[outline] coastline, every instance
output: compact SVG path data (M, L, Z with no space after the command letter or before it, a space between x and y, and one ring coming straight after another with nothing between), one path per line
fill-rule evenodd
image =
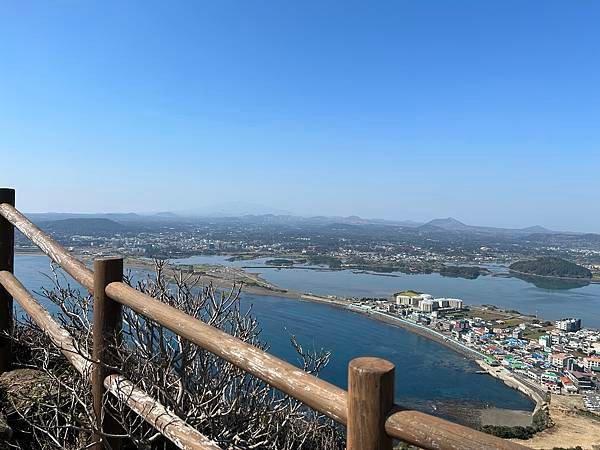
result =
M521 383L511 374L501 377L493 371L491 367L482 365L485 355L434 330L419 324L374 310L352 307L349 301L332 296L324 296L284 289L274 285L263 279L257 274L247 272L242 269L235 269L223 266L217 274L201 273L195 274L200 283L211 283L218 289L232 289L236 283L244 282L239 278L243 275L258 284L243 283L242 292L253 295L280 297L296 300L324 304L360 314L384 323L401 328L442 345L447 348L477 363L488 374L503 381L506 385L527 395L536 404L535 411L540 407L539 399L526 388L522 388ZM151 270L155 267L153 261L132 258L126 260L126 266L132 269ZM178 270L170 264L166 268L165 273L169 276L173 277ZM40 252L24 252L25 255L45 255Z
M503 367L492 367L483 360L476 360L477 364L488 374L504 382L508 386L521 392L526 395L534 401L536 406L532 414L534 414L541 409L547 406L548 403L545 397L539 389L536 389L520 380L505 368Z
M540 278L544 279L564 281L571 281L586 282L591 284L595 284L600 283L600 280L594 278L594 277L590 278L576 277L565 277L542 275L529 273L515 270L509 268L507 273L511 276L513 276L512 274L520 275L526 277Z
M16 249L14 255L17 256L47 256L45 253L40 250L36 248L37 249L31 249L31 251L26 250L22 249Z
M358 310L354 308L346 307L348 310L366 315L376 320L405 329L413 333L443 345L462 355L471 360L476 361L485 357L483 354L449 338L440 333L418 324L402 319L398 318L376 311L369 312Z
M528 396L535 405L533 413L543 406L543 401L540 396L521 382L511 373L499 375L492 367L484 363L485 355L428 327L374 310L352 307L349 301L340 299L333 296L324 296L284 289L270 283L263 279L257 274L247 272L243 269L231 270L231 273L237 274L244 273L263 285L244 284L242 291L249 294L279 297L324 304L343 309L352 312L364 315L370 318L390 325L399 327L444 346L449 349L462 355L478 364L487 374L500 380L510 387ZM235 280L207 274L198 275L200 282L212 282L217 288L226 289L232 289ZM136 268L145 269L154 267L153 262L135 259L128 261L128 266ZM173 276L177 269L169 265L167 273Z

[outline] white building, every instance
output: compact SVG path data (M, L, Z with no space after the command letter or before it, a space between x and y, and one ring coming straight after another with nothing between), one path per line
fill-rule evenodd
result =
M600 356L591 356L589 357L584 357L583 360L583 366L586 370L591 371L595 369L600 371Z
M438 309L438 302L431 298L420 300L418 305L421 312L433 312L433 311Z
M395 294L396 304L405 306L414 307L418 306L419 301L423 299L423 294L417 292L411 291L406 291L399 293Z
M463 300L455 298L448 298L447 300L449 305L448 306L455 309L462 309L463 307Z
M551 348L552 346L552 336L548 335L543 335L539 337L538 341L539 345L545 348Z
M555 327L560 330L567 332L575 332L581 330L581 319L567 318L568 319L557 320L555 323Z
M549 361L552 366L558 368L567 368L569 365L569 360L572 360L572 356L567 354L561 353L554 353L549 356Z

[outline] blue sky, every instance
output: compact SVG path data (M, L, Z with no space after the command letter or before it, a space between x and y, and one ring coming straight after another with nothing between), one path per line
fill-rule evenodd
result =
M349 215L416 220L453 216L468 223L505 226L545 225L552 228L600 232L600 28L600 3L593 1L419 1L359 2L350 1L86 2L77 1L31 2L5 0L0 6L0 185L16 187L19 206L25 211L135 211L182 210L233 201L253 202L301 214Z

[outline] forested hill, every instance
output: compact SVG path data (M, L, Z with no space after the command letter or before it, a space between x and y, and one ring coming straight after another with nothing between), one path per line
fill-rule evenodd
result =
M591 271L584 267L557 257L541 257L534 260L527 260L515 262L509 266L510 270L531 275L566 278L572 278L591 279L592 275Z

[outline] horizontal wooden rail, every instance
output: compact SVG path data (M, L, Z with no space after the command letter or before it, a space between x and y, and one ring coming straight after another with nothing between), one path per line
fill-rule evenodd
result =
M267 353L153 298L121 282L113 282L106 287L106 293L112 298L142 315L155 321L181 336L263 380L275 387L343 424L347 424L347 392L331 384L317 378ZM390 416L386 421L385 428L389 435L415 445L429 449L523 449L520 445L439 418L415 411L401 411Z
M241 340L188 315L182 311L157 300L121 282L114 282L107 285L106 292L109 297L140 314L159 323L180 336L209 351L295 398L341 423L346 423L347 414L346 407L346 392L332 384L311 375L301 369Z
M398 437L407 442L426 449L457 450L489 449L508 450L526 449L528 447L506 440L430 415L418 411L404 410L395 413L388 417L384 427L390 436Z
M0 206L0 214L11 223L37 246L56 263L74 278L80 284L90 291L93 291L93 274L91 270L86 267L84 263L71 255L57 242L49 236L11 205L3 202Z
M283 391L339 422L346 423L346 395L345 391L300 369L230 335L136 290L123 283L112 283L107 286L106 292L110 297L137 312L157 322L183 337L256 376L274 387ZM77 259L72 256L57 242L48 236L15 208L6 204L0 204L0 213L11 222L26 236L76 280L89 290L93 290L93 272Z
M199 432L142 390L133 383L120 375L110 375L105 378L103 383L106 389L122 402L126 404L143 419L159 431L181 449L186 450L221 450L217 444ZM42 307L12 273L5 271L0 271L0 283L13 297L40 328L49 336L53 343L84 378L91 382L93 363L86 349L79 347L69 332L54 320L47 310Z
M121 282L107 284L106 293L109 297L140 314L164 326L179 335L229 362L342 424L346 426L348 418L347 392L261 350L153 298ZM390 436L423 448L435 450L490 449L510 450L525 449L520 445L420 412L404 410L390 414L385 423L385 430ZM93 290L93 272L71 255L59 244L48 236L11 205L0 203L0 214L13 224L26 236L76 280L89 290Z

